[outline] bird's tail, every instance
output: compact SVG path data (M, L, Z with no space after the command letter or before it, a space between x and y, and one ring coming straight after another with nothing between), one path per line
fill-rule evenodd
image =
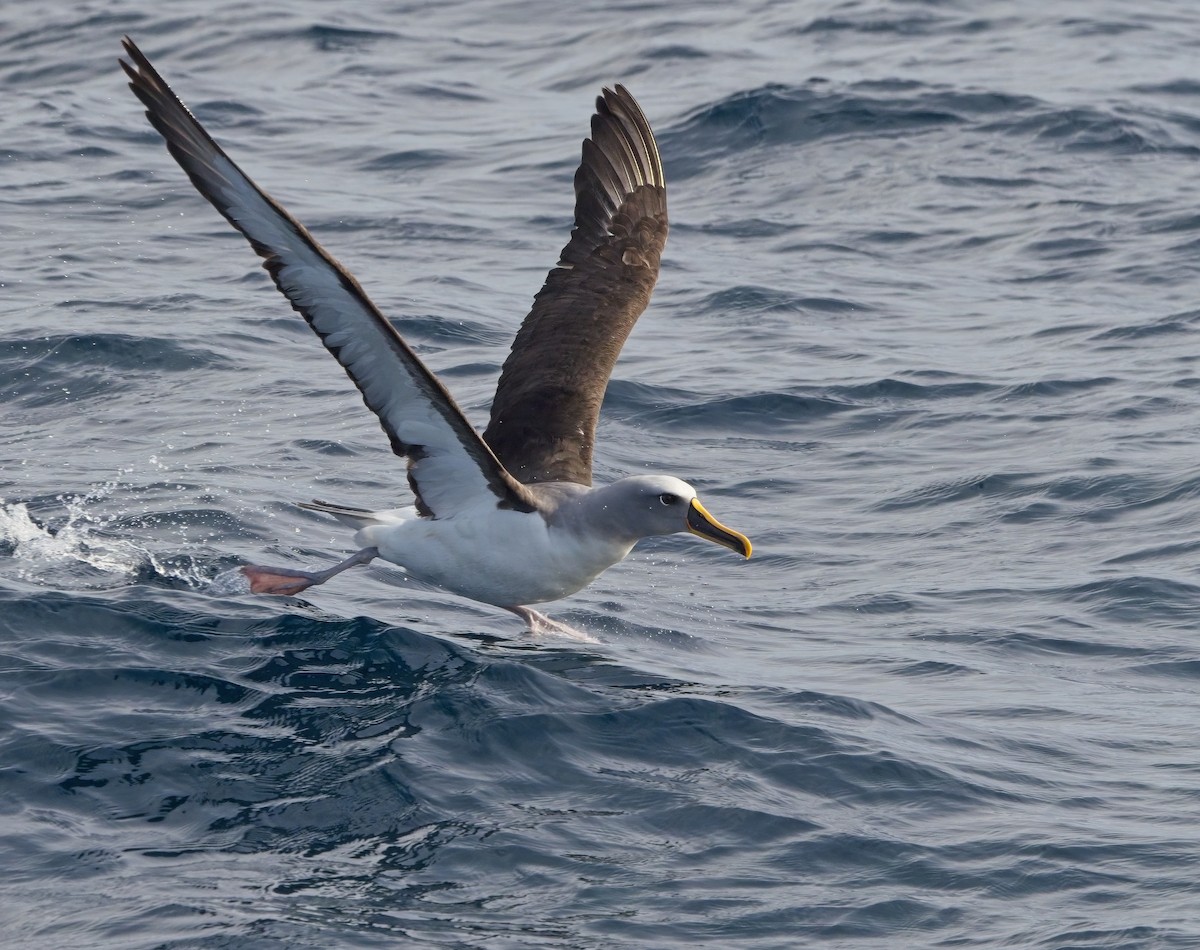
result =
M298 507L331 515L344 524L355 529L359 529L372 525L383 523L383 519L379 518L376 512L366 509L354 508L318 500L314 500L309 503L299 502Z

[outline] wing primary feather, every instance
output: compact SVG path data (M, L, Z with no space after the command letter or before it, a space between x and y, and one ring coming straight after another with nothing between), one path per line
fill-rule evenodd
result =
M610 110L619 112L631 123L636 134L630 134L629 139L639 157L648 183L662 184L665 180L660 156L655 138L644 115L624 86L617 84L613 93L605 89L605 100Z

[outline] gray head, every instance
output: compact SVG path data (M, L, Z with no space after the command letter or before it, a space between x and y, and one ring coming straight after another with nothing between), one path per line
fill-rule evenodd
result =
M632 541L645 537L671 534L685 531L722 545L748 558L752 550L751 542L743 535L720 524L697 499L695 489L686 482L672 476L648 475L627 477L592 492L589 507L598 503L602 504L604 516L616 534Z

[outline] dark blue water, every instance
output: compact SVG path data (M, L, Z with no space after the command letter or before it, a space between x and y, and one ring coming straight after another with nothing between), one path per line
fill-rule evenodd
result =
M1188 948L1200 945L1200 639L1200 135L1199 12L1188 2L747 2L572 5L540 2L152 5L124 2L0 9L0 826L0 917L6 945L35 948L624 947L889 947ZM651 544L549 613L596 636L597 645L527 637L513 616L425 587L386 565L348 573L302 600L250 599L212 581L246 559L323 566L352 550L347 531L292 504L315 496L376 507L405 503L404 471L337 365L271 286L252 252L195 193L146 122L115 63L128 31L242 165L314 230L481 422L510 339L570 229L571 177L598 87L621 80L638 96L658 131L670 184L672 230L658 291L619 363L599 433L598 477L664 470L695 482L716 515L756 542L749 563L683 535Z

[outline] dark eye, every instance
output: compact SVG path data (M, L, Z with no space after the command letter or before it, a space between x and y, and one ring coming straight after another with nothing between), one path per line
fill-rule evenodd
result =
M658 496L658 499L663 506L670 506L676 504L679 499L676 495L668 493L663 493Z

